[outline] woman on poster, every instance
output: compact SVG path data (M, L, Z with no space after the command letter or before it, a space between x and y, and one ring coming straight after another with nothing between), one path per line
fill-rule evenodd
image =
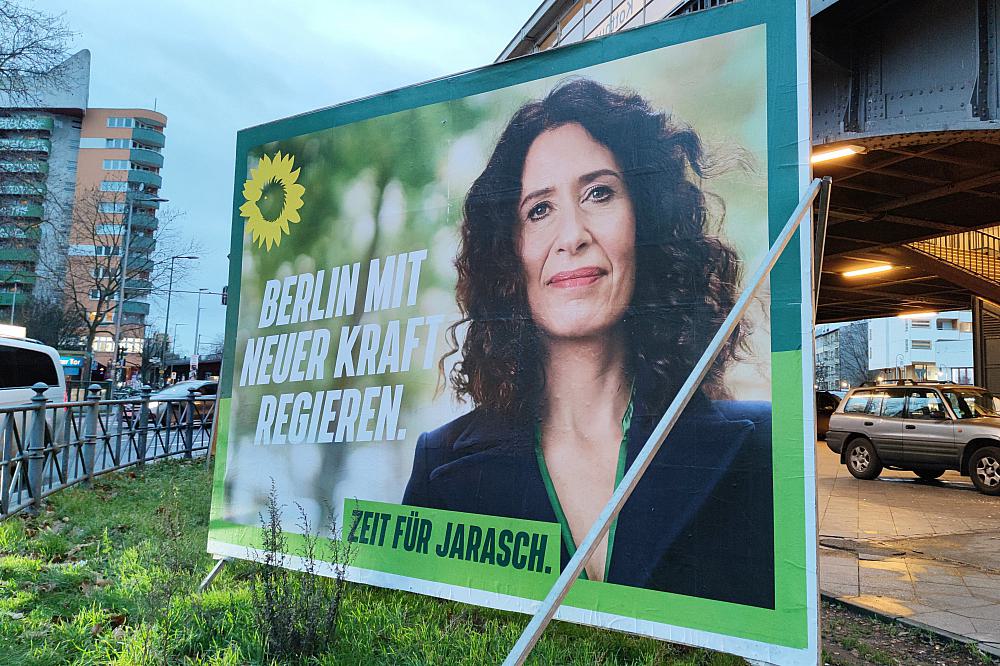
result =
M653 108L638 94L610 89L590 80L577 79L559 85L543 99L523 105L508 122L487 165L466 196L458 257L457 301L463 317L451 330L452 353L462 352L449 379L458 396L472 400L475 410L419 438L403 504L561 524L564 567L736 300L740 259L725 242L709 233L712 220L701 183L705 160L697 133ZM774 607L774 566L770 404L725 401L724 370L735 359L747 332L740 327L729 342L586 567L587 579L765 607ZM456 331L466 328L460 348Z

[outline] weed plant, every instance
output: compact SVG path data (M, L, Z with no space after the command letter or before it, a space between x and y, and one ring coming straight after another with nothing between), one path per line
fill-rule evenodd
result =
M277 662L312 657L332 649L336 638L339 616L347 584L346 572L353 555L352 545L346 538L334 539L338 529L334 519L329 526L330 540L323 540L314 530L307 513L301 505L297 504L299 519L297 526L303 538L296 557L290 557L281 517L283 507L279 503L277 491L273 479L266 503L266 515L260 514L263 555L253 557L258 565L252 580L252 599L257 628L264 640L264 654ZM330 564L332 576L321 576L318 569L321 562ZM301 573L289 571L294 564L299 566ZM322 558L319 553L320 544L325 546Z

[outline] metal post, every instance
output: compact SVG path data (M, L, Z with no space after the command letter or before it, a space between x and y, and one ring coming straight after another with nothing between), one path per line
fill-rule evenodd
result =
M803 217L809 212L820 187L820 180L816 179L811 183L766 256L750 279L736 303L680 389L633 463L552 588L504 661L504 666L521 666L576 580L610 526L611 522L622 508L714 362L726 342L748 309L757 290L763 283L794 235Z
M165 385L166 363L166 356L169 350L169 337L168 339L171 300L174 271L174 263L178 257L171 257L170 263L166 309L163 336L163 341L161 345L160 364L160 385Z
M127 277L128 256L130 247L133 204L126 191L126 199L127 209L124 251L119 262L119 279L118 300L115 310L115 324L112 355L113 361L112 365L113 371L111 375L113 389L118 380L119 365L118 361L122 319L124 314L125 288Z
M832 180L830 176L822 177L819 193L817 199L817 216L814 243L814 267L813 271L814 321L818 307L823 259L825 248L829 215Z
M205 288L199 288L197 303L197 307L196 320L194 334L194 348L193 355L197 356L199 353L200 344L199 343L200 314L202 307L200 304L203 293L208 290Z
M94 469L99 413L99 405L101 390L101 386L95 383L89 386L86 391L86 398L87 404L85 410L83 456L84 460L84 473L86 478L84 485L90 485L94 475Z
M45 453L45 407L47 400L44 394L49 387L45 383L39 382L31 386L36 395L31 398L31 407L33 414L29 435L28 450L28 467L29 495L31 499L31 504L26 511L33 516L38 513L41 502Z
M226 563L229 561L229 557L217 557L216 563L208 574L199 585L198 590L199 594L203 593L221 571Z
M12 281L13 287L13 293L11 305L10 320L10 325L14 326L14 319L16 304L17 294L19 281Z
M2 447L0 455L0 517L6 516L9 510L10 490L13 480L13 473L15 464L11 460L14 450L14 432L15 418L14 413L8 413L2 417L0 437L2 441Z
M188 394L186 400L186 407L187 405L185 428L184 436L185 440L185 450L184 459L192 459L194 421L195 395L197 388L188 388Z
M138 467L143 469L147 454L147 426L149 414L149 401L152 390L149 385L143 385L140 390L140 397L141 401L138 423Z

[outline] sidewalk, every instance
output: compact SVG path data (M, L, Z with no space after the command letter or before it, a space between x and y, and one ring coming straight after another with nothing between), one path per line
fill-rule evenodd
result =
M820 590L824 594L900 621L979 645L983 651L1000 657L1000 498L977 493L967 478L949 471L938 482L921 482L912 473L887 471L876 481L857 481L822 442L817 443Z

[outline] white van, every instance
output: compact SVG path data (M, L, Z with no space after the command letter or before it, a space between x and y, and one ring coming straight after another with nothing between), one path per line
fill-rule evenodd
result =
M30 403L35 394L31 387L38 382L46 383L50 388L44 393L49 402L61 402L66 400L66 383L58 352L53 348L33 340L20 338L0 337L0 407L24 405Z

